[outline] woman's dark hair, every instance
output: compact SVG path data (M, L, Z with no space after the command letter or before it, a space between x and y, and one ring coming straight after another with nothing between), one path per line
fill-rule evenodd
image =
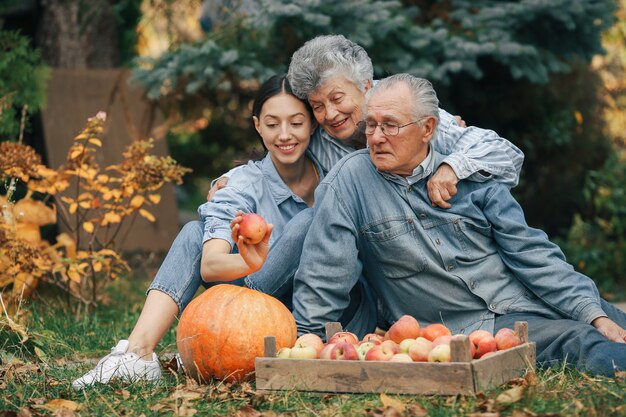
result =
M312 121L314 120L313 111L309 104L306 100L299 99L293 92L285 74L273 76L264 82L260 87L254 100L252 110L252 116L259 117L261 112L261 110L266 101L275 96L282 94L288 94L292 96L303 103ZM265 149L262 139L257 131L257 135L264 149Z

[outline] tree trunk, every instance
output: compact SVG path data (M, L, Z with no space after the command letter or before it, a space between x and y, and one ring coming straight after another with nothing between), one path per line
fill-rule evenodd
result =
M38 43L42 51L42 56L45 62L52 67L65 68L111 68L117 66L119 62L117 22L111 4L109 0L41 0L42 16L38 36Z

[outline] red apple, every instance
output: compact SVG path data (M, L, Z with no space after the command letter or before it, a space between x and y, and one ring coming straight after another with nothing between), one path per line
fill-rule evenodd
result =
M390 327L386 334L387 338L394 341L398 343L405 339L414 339L420 335L420 326L417 320L413 317L409 315L404 315Z
M375 333L369 333L363 337L362 342L372 342L375 344L379 344L384 340L385 340L383 336Z
M451 335L451 331L447 327L442 324L438 323L434 323L427 326L420 331L420 336L425 338L433 342L437 337L445 335Z
M391 351L395 354L396 353L400 353L400 349L399 345L395 342L391 340L385 340L379 345L377 346L381 346Z
M244 243L253 245L260 243L267 231L267 224L261 216L255 213L248 213L243 215L242 221L239 224L239 233L244 239Z
M396 353L398 354L394 354L389 361L392 362L413 362L412 358L406 353Z
M428 356L428 362L451 362L451 354L450 345L442 344L437 346L433 347Z
M330 343L334 343L336 344L342 342L353 344L357 344L358 342L358 337L353 333L345 331L341 331L343 332L338 332L333 335L328 342L330 345Z
M393 356L396 352L392 349L391 349L389 345L380 344L373 347L366 353L365 358L366 361L389 361Z
M437 338L433 340L433 347L443 344L445 344L450 345L452 337L451 335L441 335L443 336L438 336Z
M492 333L486 330L482 330L480 329L472 332L468 335L470 342L471 342L476 345L477 343L478 345L478 341L484 337L493 337Z
M322 350L321 349L320 356L319 354L320 359L331 359L330 354L332 350L336 345L334 344L326 344Z
M522 342L518 335L511 329L503 328L498 331L495 336L496 345L498 350L503 350L511 348L522 344Z
M487 352L480 357L481 359L484 358L491 356L497 353L496 351L489 351L491 352Z
M428 355L433 347L433 342L430 341L422 337L418 337L415 341L411 346L408 353L411 357L413 361L422 361L424 362L428 360Z
M359 360L365 360L366 353L373 347L377 345L373 342L366 341L364 342L360 342L358 346L356 348Z
M474 358L480 358L484 356L487 352L493 352L497 350L496 340L495 339L490 332L482 330L476 330L470 334L469 338L473 346L475 346Z
M343 342L336 344L330 353L330 358L336 360L359 360L358 355L354 344Z
M322 338L315 334L310 333L304 334L297 338L296 343L295 341L294 347L305 347L309 346L314 347L317 352L318 358L321 351L324 347L324 343Z

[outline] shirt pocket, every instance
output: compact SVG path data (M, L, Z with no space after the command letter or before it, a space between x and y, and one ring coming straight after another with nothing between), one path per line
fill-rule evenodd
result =
M426 259L419 241L415 235L413 219L405 216L385 219L370 223L360 230L365 242L365 256L362 260L364 264L373 266L382 276L394 279L411 278L426 268Z
M486 222L482 222L474 219L467 219L459 218L452 222L455 232L457 238L463 251L472 258L485 256L493 254L496 250L492 233L492 228L490 224Z

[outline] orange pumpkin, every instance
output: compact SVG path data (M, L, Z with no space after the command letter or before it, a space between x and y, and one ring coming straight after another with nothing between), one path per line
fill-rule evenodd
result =
M264 355L264 336L275 336L277 348L293 346L297 337L295 320L289 310L279 301L273 297L255 290L228 284L221 284L212 287L193 300L182 313L177 330L177 347L186 371L199 381L208 381L213 377L232 381L241 380L254 370L255 358Z

